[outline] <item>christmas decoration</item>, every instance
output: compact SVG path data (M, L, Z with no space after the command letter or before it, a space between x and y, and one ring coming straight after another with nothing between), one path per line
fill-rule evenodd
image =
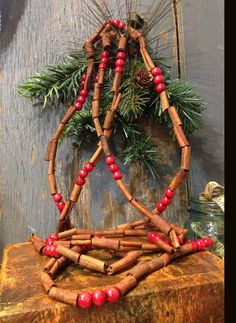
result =
M175 107L170 103L166 90L167 80L161 67L154 63L146 46L145 38L141 31L131 25L117 19L106 19L96 33L84 43L84 48L88 61L87 68L81 76L81 88L76 98L62 119L57 130L48 144L45 159L49 162L48 173L48 178L51 194L60 214L56 232L52 234L45 240L40 239L37 235L32 235L30 238L36 251L51 258L45 267L41 275L41 281L48 296L56 300L77 306L83 309L89 309L92 305L100 307L107 302L112 303L118 302L121 297L137 285L139 279L167 265L176 258L192 252L202 251L213 243L213 239L205 238L194 241L186 241L187 230L175 224L170 224L160 215L170 204L175 195L175 191L187 176L189 170L190 154L190 146L184 132L183 124ZM122 99L126 94L122 81L126 72L127 63L133 64L131 58L127 60L130 44L134 43L141 56L145 68L151 76L154 87L152 90L159 99L162 112L165 116L169 116L178 143L181 149L181 164L180 169L166 190L161 200L157 202L156 209L151 211L147 208L130 193L123 182L123 175L116 162L116 157L111 153L109 139L112 134L113 124L118 108L122 106ZM107 169L111 174L111 180L114 180L128 201L132 205L144 215L143 219L119 225L115 228L107 230L87 230L71 227L69 214L73 206L78 200L83 187L86 183L86 179L94 168L101 157L103 152ZM98 148L90 159L78 173L73 189L68 200L64 201L62 195L58 192L54 173L56 153L59 139L73 116L81 111L92 88L92 111L89 116L92 120L98 139ZM77 292L59 288L54 280L63 268L72 262L89 270L96 271L110 275L124 269L128 269L127 276L113 286L108 286L103 290L89 290ZM115 74L112 80L110 96L106 94L106 100L110 99L109 109L103 110L103 119L100 111L103 104L102 95L107 92L105 82L109 59L114 52L113 43L117 45L115 59ZM88 255L89 251L95 249L104 249L122 258L111 264ZM138 258L144 251L162 252L157 256L153 256L152 260L137 263ZM103 49L99 61L95 60L96 50L101 45ZM123 104L123 114L128 108L128 104L124 110L124 101ZM140 88L140 91L146 91L145 86Z
M151 14L142 16L132 13L137 11L141 8L134 1L130 5L126 4L127 9L127 25L140 31L146 40L146 47L155 66L152 72L147 70L138 45L133 39L127 43L125 52L116 52L117 34L124 31L123 23L116 19L118 23L110 26L109 34L103 31L101 37L101 44L97 44L94 53L94 73L91 80L92 88L97 80L97 73L100 69L104 70L103 90L101 94L100 116L102 123L112 100L112 93L111 89L114 76L116 72L120 73L124 76L121 86L122 96L117 113L114 119L114 136L123 134L125 146L118 156L126 165L135 162L142 163L154 178L160 177L159 167L162 162L159 148L152 141L137 125L136 120L143 116L147 116L159 123L164 124L171 137L175 140L172 124L168 114L162 114L159 97L155 95L166 89L166 94L171 105L175 107L181 119L184 132L188 136L201 128L201 114L204 108L204 102L192 87L183 80L171 78L171 70L166 64L167 58L160 55L155 41L156 37L152 33L156 25L159 25L172 6L172 1L166 0L159 0L156 5L152 4ZM49 66L42 72L28 78L26 82L18 87L19 94L27 98L39 101L45 107L52 105L60 107L70 104L75 101L84 86L86 78L86 70L88 65L83 48L74 49L57 64ZM75 104L80 113L73 116L67 124L59 141L60 144L66 137L71 137L79 149L83 145L84 147L95 140L95 129L91 116L92 95L91 91L84 102L85 96L81 96ZM111 14L107 4L103 6L98 1L92 1L96 9L92 13L93 18L98 21L110 19Z

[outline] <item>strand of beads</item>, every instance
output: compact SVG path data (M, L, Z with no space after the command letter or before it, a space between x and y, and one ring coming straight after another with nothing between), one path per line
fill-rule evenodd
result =
M83 291L78 294L77 305L83 309L87 309L91 307L92 305L99 306L103 305L106 301L110 303L114 303L118 301L120 297L120 292L118 288L114 286L112 286L103 291L104 290L97 290L91 293L87 292L88 291Z
M165 194L163 198L162 197L161 201L156 204L156 207L157 211L161 213L162 212L171 204L171 200L174 196L175 195L174 191L173 191L169 188L165 190Z
M74 105L73 106L79 111L83 108L83 104L84 104L88 95L89 91L88 89L82 89L79 93L79 95L75 101ZM61 213L65 205L65 202L61 200L63 199L62 195L58 192L57 191L54 195L53 193L53 199L56 204L56 206L60 213ZM84 80L86 79L86 75L84 74L82 77L83 82L85 82ZM84 87L84 83L83 84Z
M152 68L151 72L153 76L153 81L156 86L156 92L159 93L163 92L166 88L165 83L163 82L165 82L164 78L162 74L162 70L158 67L153 67L155 68Z
M88 173L92 171L94 167L94 164L90 162L87 162L84 167L85 168L83 168L79 171L79 175L77 179L76 180L76 184L82 187L85 183L86 180L85 179L88 175Z
M122 174L119 170L118 166L115 162L115 157L113 155L109 155L111 156L106 157L105 161L106 163L109 167L109 170L112 174L113 172L113 177L116 181L117 180L122 178Z

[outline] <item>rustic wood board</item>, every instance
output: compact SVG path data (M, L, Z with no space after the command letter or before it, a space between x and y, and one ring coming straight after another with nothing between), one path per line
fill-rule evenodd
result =
M54 231L58 217L58 212L50 196L47 178L47 164L44 160L46 146L66 109L52 109L44 110L16 94L16 85L25 81L26 77L57 61L59 55L66 52L73 42L86 38L93 30L92 23L87 28L81 14L84 1L70 0L52 0L48 1L42 0L2 1L2 27L0 51L1 55L1 95L0 118L0 143L1 147L0 166L0 251L6 243L25 241L31 231L35 232L43 238ZM103 163L99 163L96 169L90 177L78 203L73 212L73 223L84 227L107 228L127 220L142 217L129 206L120 192ZM133 193L151 209L162 194L165 186L169 184L172 177L179 166L179 151L162 128L145 120L143 124L146 130L153 135L154 141L159 142L166 150L163 157L166 167L166 178L163 186L153 180L141 169L135 164L131 168L123 166L118 162L124 175L125 181ZM64 197L68 198L70 191L79 168L89 157L96 146L96 142L81 153L71 147L71 143L67 141L59 148L56 165L56 175L58 186ZM168 219L182 225L187 216L186 212L187 196L185 184L179 189L174 202L164 216ZM175 34L173 30L162 37L163 54L175 57L170 63L176 71L176 47ZM165 31L173 27L173 15L170 11L164 27ZM144 1L146 6L151 1ZM170 43L173 47L165 48ZM114 17L116 12L114 7Z
M121 298L117 304L106 304L100 308L92 308L88 310L83 310L73 306L54 301L46 296L40 281L39 274L47 260L45 256L39 256L33 248L31 243L7 245L4 252L1 276L0 299L0 322L9 323L22 322L26 323L37 322L107 322L144 322L148 323L161 322L224 322L224 264L221 259L206 251L186 256L176 260L168 266L153 273L144 279L129 293ZM86 289L104 288L115 283L125 276L125 272L113 277L82 269L74 265L70 265L57 279L58 286L78 291ZM99 251L99 259L109 259L110 255Z

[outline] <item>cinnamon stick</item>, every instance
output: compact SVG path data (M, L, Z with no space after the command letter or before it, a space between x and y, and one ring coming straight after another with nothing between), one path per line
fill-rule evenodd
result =
M107 271L109 275L111 275L125 268L126 268L132 264L136 262L137 258L140 256L140 252L138 251L129 251L126 256L114 263L108 266L108 267Z
M182 124L181 119L180 119L178 114L174 106L170 106L168 110L169 115L171 119L173 126L177 126L175 125L181 126Z
M108 266L106 262L100 260L86 255L81 255L79 258L79 265L86 268L100 272L105 273Z
M72 291L60 288L54 287L52 287L49 292L48 295L50 297L59 301L73 305L76 305L77 303L77 297L78 297L77 293Z
M68 122L73 116L77 109L73 104L72 107L71 105L65 114L62 120L61 121L62 124L67 124Z
M129 275L127 276L119 282L114 285L116 287L120 290L121 295L123 295L129 291L130 290L137 285L137 281L135 277L131 275Z
M188 171L190 168L190 160L191 148L190 146L186 146L181 149L182 150L181 163L181 169L185 169L183 170Z
M188 172L184 171L186 170L180 169L177 174L176 174L169 187L172 191L175 191L178 186L186 179Z
M162 110L162 114L163 113L168 109L169 109L169 102L166 91L162 91L159 95L160 95L160 102Z
M51 278L48 273L44 272L42 272L40 276L41 282L42 283L45 290L47 294L48 294L48 293L53 286L55 286L55 284L53 280Z
M181 125L174 125L173 128L175 135L180 147L183 148L181 147L189 146L189 143L184 133Z
M80 254L72 250L61 245L58 245L58 252L63 256L66 258L67 258L78 264L79 262Z
M53 195L57 193L57 189L56 182L54 174L49 174L48 177L48 181L51 195Z
M63 239L71 236L75 234L77 234L77 229L75 228L62 232L58 233L58 237L59 239Z
M77 202L79 197L82 190L82 187L76 184L74 184L74 186L70 196L70 201L75 202L73 203Z

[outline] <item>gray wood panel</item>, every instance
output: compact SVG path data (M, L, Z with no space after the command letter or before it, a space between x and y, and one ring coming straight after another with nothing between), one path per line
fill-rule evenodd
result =
M203 130L191 138L192 149L191 164L191 188L192 194L197 194L201 193L208 182L213 180L218 182L219 184L224 185L224 0L184 0L183 5L184 43L185 57L185 62L186 80L197 88L207 104L206 110L203 114Z
M16 85L24 82L27 76L31 75L57 60L59 55L64 53L76 40L83 39L92 33L93 27L91 23L86 27L81 15L84 2L76 0L30 0L22 1L13 0L1 2L2 15L1 52L1 83L0 134L1 153L0 158L0 193L1 197L0 208L0 247L7 243L26 240L29 234L34 231L44 238L55 229L58 213L50 195L47 180L47 164L44 160L46 146L48 141L54 132L65 109L51 109L43 110L17 95L16 90ZM108 172L106 172L103 163L99 163L96 169L90 177L78 203L72 213L73 223L85 227L107 228L119 223L136 218L141 216L127 203ZM72 149L71 142L66 142L58 150L56 169L56 176L59 189L67 199L79 167L87 160L95 148L95 144L82 152ZM152 209L155 203L163 193L164 186L159 190L160 184L147 177L144 171L135 164L130 168L118 162L124 175L126 182L134 195ZM162 158L166 163L166 170L165 185L170 182L172 176L179 166L179 152L166 134L164 130L145 120L145 129L154 136L155 141L165 140L161 144L168 147ZM165 214L166 219L182 224L186 216L186 191L184 183L177 195L173 204ZM162 41L167 44L175 41L173 31L166 34ZM176 43L167 49L163 47L164 54L176 55ZM164 28L169 29L168 25L174 27L171 11ZM170 61L176 72L176 59Z

